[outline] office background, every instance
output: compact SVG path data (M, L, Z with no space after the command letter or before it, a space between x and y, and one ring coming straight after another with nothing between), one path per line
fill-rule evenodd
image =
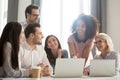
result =
M101 25L100 31L109 34L112 38L114 45L116 51L120 51L120 35L119 37L120 31L119 33L120 28L120 24L119 20L120 16L119 14L120 14L119 6L120 8L119 2L120 4L120 0L114 0L116 1L112 0L91 0L91 14L95 16L99 19L102 24ZM42 1L38 0L2 0L0 4L0 11L1 9L0 15L1 19L0 20L0 36L2 31L2 30L5 24L10 21L20 21L18 22L25 20L24 12L27 5L32 4L30 3L35 3L39 5L41 5ZM62 40L61 38L60 40Z

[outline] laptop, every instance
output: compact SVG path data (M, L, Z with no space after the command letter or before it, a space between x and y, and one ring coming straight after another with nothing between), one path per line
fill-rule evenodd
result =
M84 63L85 63L85 59L81 58L80 59L66 58L59 58L57 59L56 60L55 73L52 77L59 78L69 78L78 77L82 77L83 73Z
M115 60L109 60L111 59L107 60L102 60L98 59L100 60L91 60L90 72L90 76L93 77L111 77L115 75Z

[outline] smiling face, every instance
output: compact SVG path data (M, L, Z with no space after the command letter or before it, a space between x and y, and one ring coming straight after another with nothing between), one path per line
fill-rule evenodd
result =
M107 46L106 40L105 40L101 38L97 37L96 39L95 37L95 41L96 47L97 47L99 51L104 52L108 49L108 44Z
M34 35L33 42L36 44L41 44L42 42L43 37L42 30L41 28L37 27L36 27Z
M47 45L47 47L52 50L54 50L58 49L58 44L59 46L57 39L53 36L49 37L49 38L47 42L48 47Z
M40 14L39 9L32 9L31 14L27 13L27 19L29 23L33 23L38 22L39 18L39 12Z
M80 21L79 19L77 28L77 32L79 36L80 37L84 37L85 35L86 29L86 25L81 19Z

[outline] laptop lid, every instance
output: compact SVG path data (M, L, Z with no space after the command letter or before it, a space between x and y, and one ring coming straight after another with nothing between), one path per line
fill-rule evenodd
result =
M85 59L81 58L82 59L76 59L68 58L70 59L66 58L59 58L57 59L56 60L55 73L54 77L70 77L68 78L77 77L81 77L83 75L83 71Z
M91 60L90 72L90 76L97 77L110 77L115 75L115 60L109 60L111 59L107 60L102 60L98 59L100 60L96 59L98 60Z

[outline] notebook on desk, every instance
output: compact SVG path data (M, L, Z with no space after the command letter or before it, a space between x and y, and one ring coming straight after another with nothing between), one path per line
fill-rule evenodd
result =
M95 77L110 77L115 75L115 60L91 60L90 72L90 76Z
M83 75L83 71L85 59L80 58L82 59L70 59L66 58L68 59L62 58L63 59L60 58L56 60L55 73L52 77L59 78L64 78L68 77L66 78L80 77Z

